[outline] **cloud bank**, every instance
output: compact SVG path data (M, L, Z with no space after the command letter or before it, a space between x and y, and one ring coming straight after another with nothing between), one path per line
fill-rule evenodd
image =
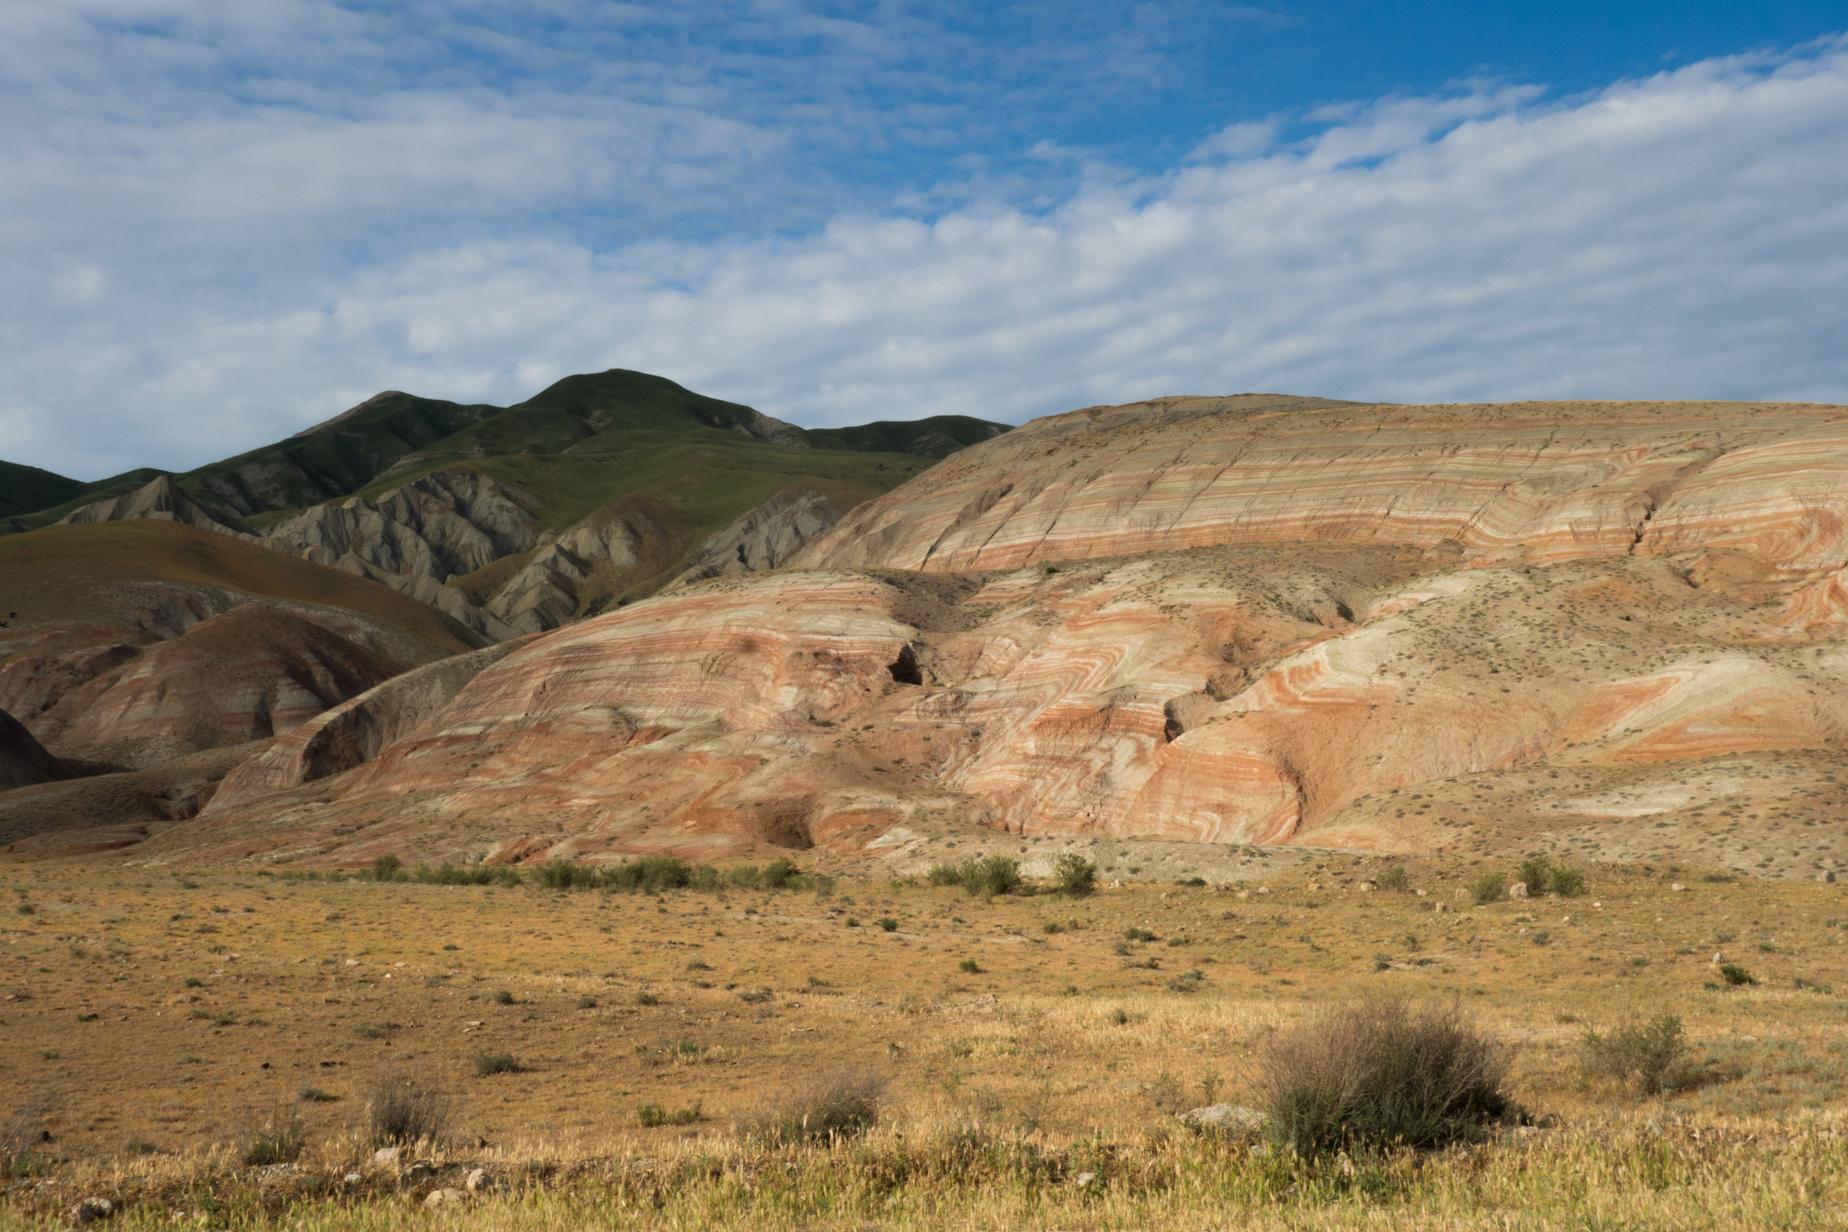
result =
M611 94L546 86L547 54L519 81L381 94L337 106L254 71L241 98L188 91L191 5L171 0L165 25L114 28L156 80L157 116L113 115L107 87L65 110L46 100L107 54L94 21L29 6L0 19L0 46L39 44L42 64L0 60L0 75L29 83L47 121L0 136L0 254L13 284L0 312L0 456L91 477L143 463L183 467L291 433L387 386L465 400L516 400L569 372L635 366L810 426L953 412L1014 421L1098 401L1256 389L1409 402L1584 397L1848 399L1848 158L1848 39L1712 61L1562 99L1538 85L1468 82L1439 96L1380 98L1230 125L1156 167L1132 169L1045 142L1020 141L1027 182L997 183L985 164L955 183L839 187L791 183L793 151L876 119L852 98L810 127L797 100L743 108L722 73ZM309 54L366 46L366 17L302 1L260 8ZM868 64L924 73L858 27L813 31ZM259 60L281 35L242 28L213 32ZM699 198L715 229L674 224L678 198ZM963 101L911 114L923 137Z

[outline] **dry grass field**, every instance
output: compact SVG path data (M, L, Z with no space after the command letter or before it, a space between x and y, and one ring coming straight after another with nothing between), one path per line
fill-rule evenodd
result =
M1047 892L989 898L864 870L818 887L630 892L312 878L119 866L0 865L0 1105L8 1155L0 1227L63 1221L90 1194L121 1204L114 1226L453 1227L1406 1227L1587 1228L1844 1227L1848 1182L1848 887L1826 883L1710 880L1685 870L1587 866L1584 894L1474 904L1471 887L1506 863L1458 869L1408 860L1404 888L1365 888L1393 864L1314 852L1289 861L1252 858L1249 879L1222 887L1132 882L1080 898ZM1203 1103L1248 1102L1266 1038L1321 1004L1376 992L1458 1004L1513 1048L1511 1092L1538 1122L1431 1155L1301 1160L1246 1137L1195 1137L1174 1114ZM1684 1021L1689 1067L1674 1091L1651 1097L1583 1073L1583 1034L1669 1012ZM885 1084L877 1126L836 1144L777 1145L740 1131L821 1079L868 1074ZM444 1138L380 1167L363 1135L368 1092L383 1074L413 1075L451 1102ZM498 1186L450 1210L424 1211L423 1198L481 1166ZM300 1127L294 1162L245 1163L263 1130ZM1721 962L1756 982L1728 983Z

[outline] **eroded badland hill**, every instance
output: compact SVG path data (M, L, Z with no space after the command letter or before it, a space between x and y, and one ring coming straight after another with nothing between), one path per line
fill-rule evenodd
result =
M1076 840L1181 840L1208 845L1184 859L1220 861L1230 843L1472 853L1539 848L1609 859L1664 857L1781 876L1816 876L1848 859L1848 836L1833 820L1848 724L1847 590L1848 409L1795 405L1600 403L1401 407L1248 396L1172 400L1057 415L965 450L854 512L778 570L693 582L431 677L403 677L300 725L232 773L200 818L150 835L142 858L357 863L389 851L417 861L612 857L649 850L712 858L777 847L922 860L947 836L1008 834ZM389 737L347 738L354 724Z

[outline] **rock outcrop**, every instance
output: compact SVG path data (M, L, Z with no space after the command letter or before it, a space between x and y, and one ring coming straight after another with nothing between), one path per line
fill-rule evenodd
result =
M177 487L171 476L162 474L143 486L123 495L103 499L81 506L60 520L58 525L78 525L139 519L174 522L224 534L243 535L248 534L234 517L210 509L189 497Z
M690 565L670 583L670 588L718 577L747 572L760 572L783 567L803 548L837 524L843 514L837 503L823 493L796 488L779 494L707 537Z
M1848 645L1818 589L1838 585L1848 516L1848 408L1646 404L1384 408L1251 397L1168 402L1063 415L973 447L848 517L779 572L707 579L533 639L472 676L447 701L332 759L333 774L275 773L149 843L149 855L250 854L343 861L396 849L410 858L503 858L667 850L710 856L765 846L876 849L890 838L983 827L1030 835L1400 848L1493 843L1709 859L1784 872L1848 855L1848 834L1827 825L1848 746Z
M4 710L0 708L0 793L14 788L54 781L64 777L64 772L57 760L49 754L26 727Z
M372 499L355 498L317 505L268 529L264 536L266 544L324 564L363 574L369 569L409 577L427 577L438 582L479 569L504 556L531 548L537 537L532 516L514 495L492 480L467 469L455 469L425 476Z

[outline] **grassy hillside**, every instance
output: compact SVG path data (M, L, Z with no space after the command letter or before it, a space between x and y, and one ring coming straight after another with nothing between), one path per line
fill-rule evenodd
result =
M0 539L0 616L12 630L29 630L33 626L106 621L118 601L127 602L135 583L163 583L343 609L401 633L441 654L459 653L474 644L457 626L429 607L372 582L237 538L173 523L146 520L73 526L55 526Z
M931 460L1006 429L961 416L808 431L771 418L741 404L705 397L660 376L620 369L567 377L525 401L507 407L458 403L388 391L292 437L180 474L176 482L192 498L260 528L285 512L356 494L372 495L433 471L465 462L514 483L540 499L542 522L559 527L631 492L653 492L701 523L709 510L728 518L748 507L743 494L769 495L792 481L844 482L862 498L886 490ZM15 531L48 525L83 503L137 487L160 472L144 470L87 485L34 469L0 463L0 513ZM879 455L843 462L839 453Z
M82 492L86 486L83 482L35 467L0 460L0 517L24 514L68 499Z
M0 461L0 519L5 519L5 529L20 530L51 524L82 505L121 494L145 485L163 473L156 468L140 468L93 482L78 481L37 468Z
M210 504L222 505L241 515L305 506L351 493L409 454L434 443L500 409L489 406L468 406L391 391L376 396L342 415L288 439L185 473L179 481L184 490Z
M815 448L835 448L913 454L939 458L1007 431L1006 426L967 416L937 416L913 421L879 421L864 425L839 428L806 430L808 440Z
M677 439L744 442L795 450L842 450L942 456L963 444L994 434L998 427L962 417L811 432L777 421L744 405L706 397L659 376L621 369L566 377L531 398L511 406L465 405L389 391L294 437L182 474L179 485L198 499L248 518L303 507L365 490L376 491L460 461L571 454L596 456L616 472L602 485L618 495L630 486L621 471L648 468L661 446Z

